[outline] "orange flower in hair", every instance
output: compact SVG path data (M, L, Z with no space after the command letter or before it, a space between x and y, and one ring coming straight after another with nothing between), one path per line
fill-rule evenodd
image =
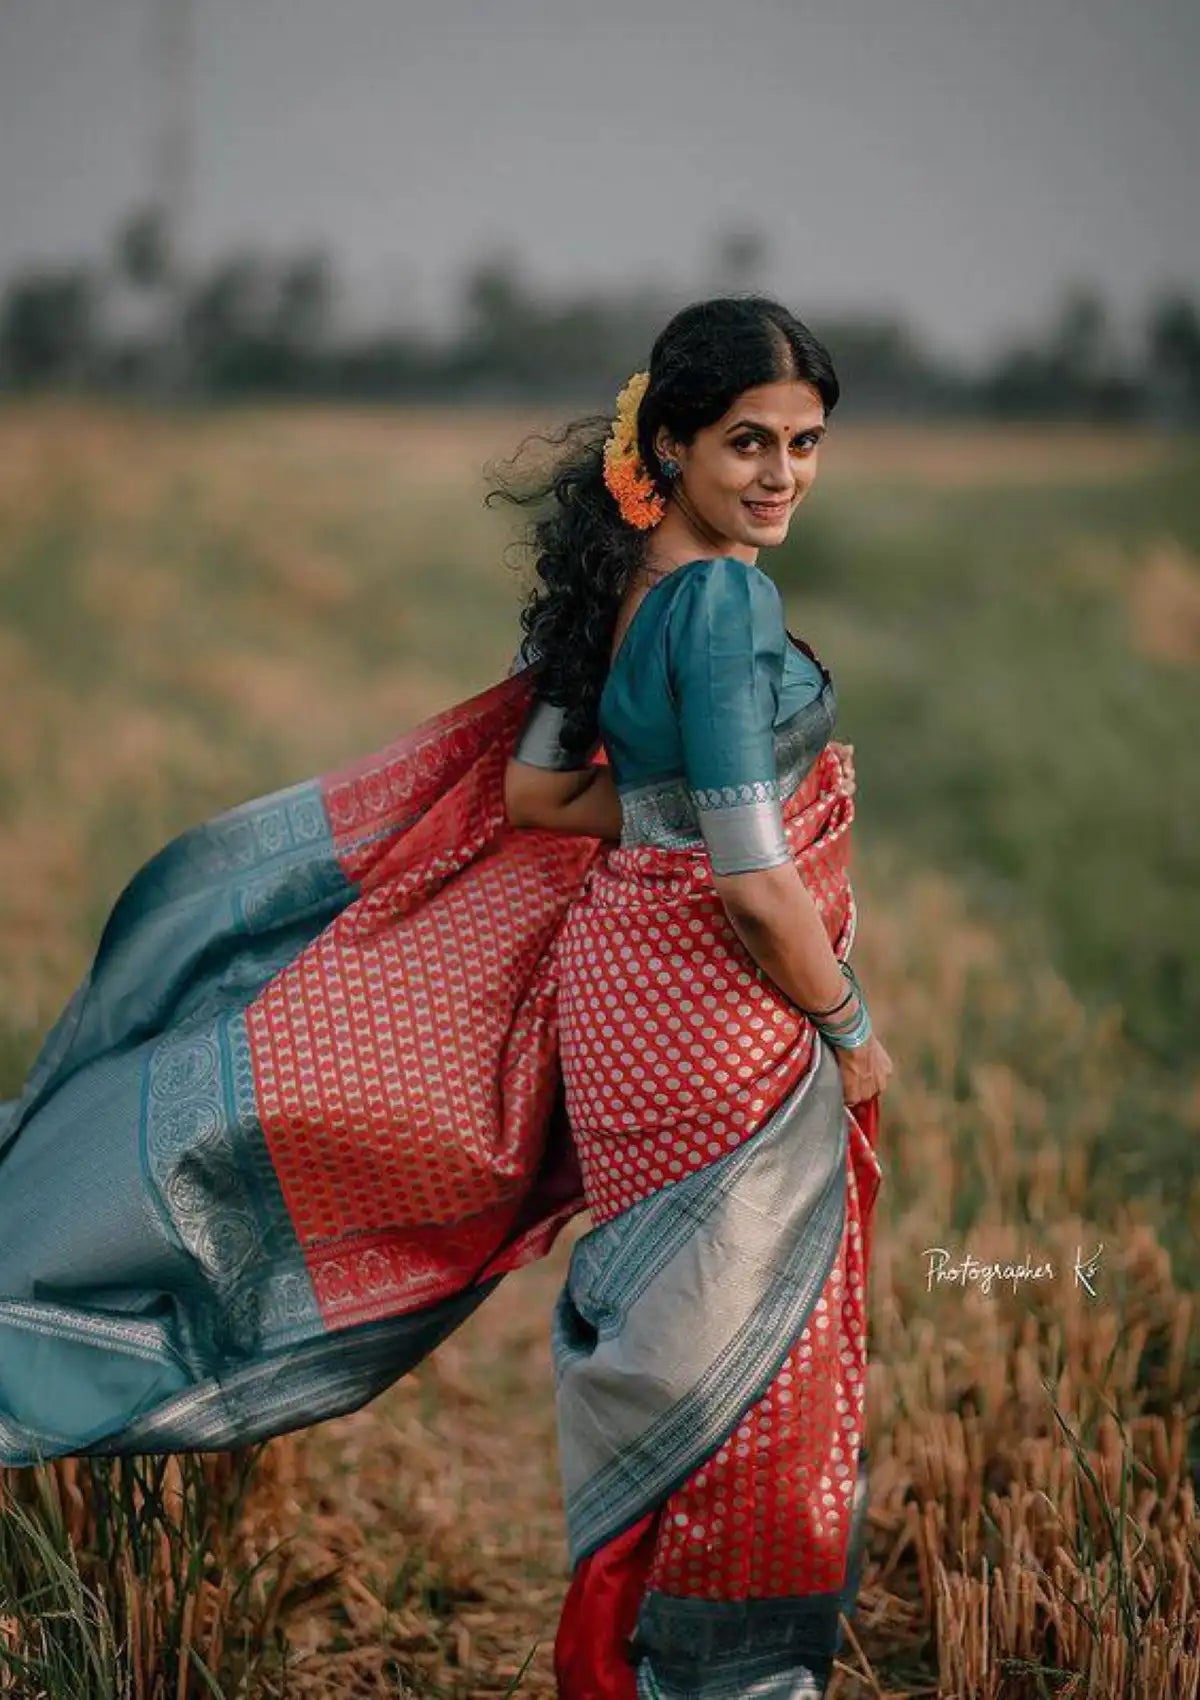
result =
M631 377L619 394L614 421L604 449L604 482L616 501L625 522L640 530L650 529L662 519L666 506L665 500L657 491L641 459L637 439L638 410L649 383L649 371L640 371Z

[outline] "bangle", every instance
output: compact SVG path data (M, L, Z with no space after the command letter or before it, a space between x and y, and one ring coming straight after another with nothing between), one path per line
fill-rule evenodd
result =
M827 1009L821 1010L810 1010L806 1009L802 1012L811 1019L828 1017L834 1014L843 1007L857 991L861 998L861 989L851 964L847 961L839 961L838 966L839 970L850 983L850 987L844 997L837 1003Z
M851 984L851 990L835 1009L841 1009L851 996L857 994L859 1006L853 1013L838 1020L829 1019L834 1012L803 1012L812 1022L815 1028L831 1045L845 1049L857 1048L865 1044L873 1032L868 1006L855 972L847 960L839 964L840 969Z
M817 1032L835 1047L849 1049L858 1048L866 1043L873 1031L868 1010L864 1002L860 1007L854 1022L851 1026L833 1030L821 1022L814 1023Z

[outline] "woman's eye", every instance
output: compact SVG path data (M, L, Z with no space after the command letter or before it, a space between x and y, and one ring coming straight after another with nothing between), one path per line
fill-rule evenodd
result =
M792 448L792 452L806 453L817 446L819 438L812 435L807 435L796 440ZM740 452L760 446L760 440L755 438L734 439L733 447Z

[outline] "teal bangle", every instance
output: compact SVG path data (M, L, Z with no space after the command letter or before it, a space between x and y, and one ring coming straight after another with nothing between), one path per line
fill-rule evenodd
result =
M848 1030L831 1030L821 1023L813 1023L817 1031L834 1047L848 1049L859 1048L867 1042L873 1031L868 1010L863 1004L853 1027Z
M839 965L840 970L850 983L852 991L858 995L859 1007L852 1017L844 1017L840 1020L824 1020L806 1011L816 1030L833 1046L846 1049L858 1048L866 1044L873 1030L866 999L852 965L847 961L841 961Z

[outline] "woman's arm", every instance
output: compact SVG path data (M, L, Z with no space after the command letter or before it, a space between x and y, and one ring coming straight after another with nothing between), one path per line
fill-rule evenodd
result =
M818 909L795 864L790 861L759 870L713 876L713 882L733 928L754 960L795 1004L804 1009L824 1010L839 1002L848 988Z
M761 870L714 876L714 883L732 926L752 956L796 1004L812 1009L825 1009L842 998L847 990L818 910L793 862ZM841 789L850 797L857 791L852 744L830 739L829 747L838 755L842 769Z
M667 610L665 655L677 716L686 782L708 850L713 880L731 925L758 966L797 1007L818 1014L840 1003L848 990L821 916L792 859L779 795L775 727L789 643L778 586L758 568L729 555L694 565ZM854 1014L858 1000L852 992L842 1013Z
M505 807L511 825L539 828L620 841L622 820L619 796L609 765L601 764L563 772L541 767L514 758L508 761L505 777Z
M504 796L507 819L514 825L616 840L620 840L622 819L618 793L607 764L592 762L602 742L598 734L586 750L564 739L566 710L534 695L510 756L505 773ZM519 649L513 667L524 658Z
M713 876L731 924L753 959L800 1009L825 1012L847 995L849 989L840 971L820 914L794 863L789 863L749 872ZM893 1070L892 1060L874 1031L863 1045L852 1049L836 1048L834 1055L841 1073L845 1101L851 1106L873 1098L885 1089ZM838 1019L859 1011L859 996L851 994Z

